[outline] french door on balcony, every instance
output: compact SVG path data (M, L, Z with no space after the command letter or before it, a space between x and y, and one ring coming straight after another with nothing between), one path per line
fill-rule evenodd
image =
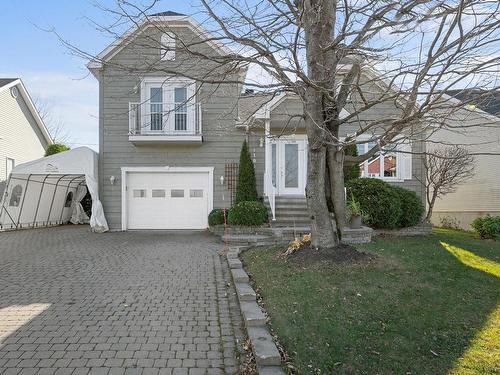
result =
M142 119L141 126L142 133L149 133L186 134L195 133L195 118L196 114L195 109L195 84L189 81L174 81L162 79L149 79L142 83L141 100L144 111L141 115Z

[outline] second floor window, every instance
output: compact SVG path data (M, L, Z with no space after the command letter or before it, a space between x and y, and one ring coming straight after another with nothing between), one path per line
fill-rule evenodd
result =
M141 108L137 113L140 118L134 125L136 132L157 134L164 133L181 133L184 135L197 132L197 119L199 118L197 114L196 92L196 86L195 82L187 79L175 79L155 77L146 77L141 84L141 102L137 108Z
M152 131L159 131L163 130L163 89L160 87L151 87L150 90L150 127Z
M166 61L171 61L175 60L175 52L176 44L175 37L172 35L165 33L163 33L161 37L161 60Z
M174 88L175 112L175 130L187 130L187 88L185 87Z

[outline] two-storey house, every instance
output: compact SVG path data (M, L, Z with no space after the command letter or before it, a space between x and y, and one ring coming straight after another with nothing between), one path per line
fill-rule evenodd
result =
M247 139L256 170L258 192L270 203L270 212L275 224L288 225L307 224L305 196L307 161L307 140L303 123L300 119L303 104L293 94L282 94L271 98L264 94L244 92L241 83L246 73L244 69L221 71L217 61L232 53L190 17L172 12L165 12L148 17L128 31L89 63L88 67L99 82L99 142L100 154L99 169L101 197L110 227L115 230L140 229L202 229L207 227L207 214L215 207L229 207L234 190L235 178L242 142ZM388 147L378 158L378 162L368 161L361 166L363 176L379 178L414 189L422 197L422 164L419 158ZM392 103L383 103L365 114L374 118L382 111L398 111ZM407 150L423 150L423 142L414 142L405 146ZM358 152L365 152L371 145L361 144Z

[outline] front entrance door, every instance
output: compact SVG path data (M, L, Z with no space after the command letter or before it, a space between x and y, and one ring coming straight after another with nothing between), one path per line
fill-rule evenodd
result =
M277 189L278 195L305 195L307 160L307 142L305 137L294 136L294 137L279 138L272 146L272 163L276 163L276 168L273 168L274 176L273 181Z

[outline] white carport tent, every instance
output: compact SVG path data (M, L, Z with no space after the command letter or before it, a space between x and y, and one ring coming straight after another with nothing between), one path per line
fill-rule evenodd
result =
M89 224L94 232L107 232L108 227L98 193L98 154L86 146L74 149L25 163L15 167L11 172L0 207L0 229L15 229L63 224L68 223L73 214L74 219L78 211L79 202L73 200L70 207L65 207L67 197L70 191L75 198L79 186L86 186L92 198L92 213ZM14 200L13 193L18 195ZM77 221L81 221L77 216Z

